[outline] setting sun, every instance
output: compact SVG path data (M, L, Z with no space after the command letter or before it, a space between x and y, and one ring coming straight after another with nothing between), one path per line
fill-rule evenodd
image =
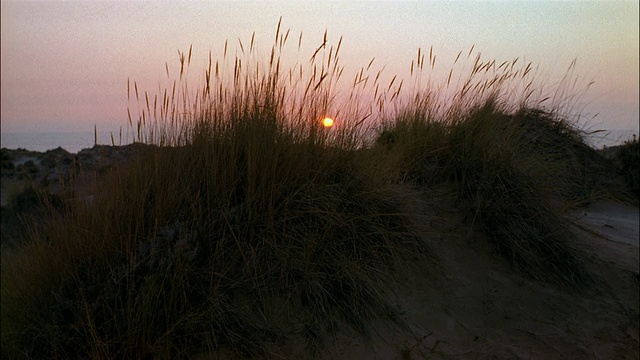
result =
M334 120L332 118L326 117L322 120L322 125L325 127L329 128L333 126L334 122Z

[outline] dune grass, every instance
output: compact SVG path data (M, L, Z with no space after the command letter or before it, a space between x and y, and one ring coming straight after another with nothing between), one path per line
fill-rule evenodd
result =
M568 240L571 235L568 229L568 221L564 216L568 207L584 204L596 198L607 196L616 188L609 179L607 163L595 151L584 144L578 131L547 113L538 110L524 109L512 114L505 113L492 98L446 126L440 121L426 122L419 118L406 120L384 130L377 141L391 151L400 152L406 155L404 178L427 189L443 183L454 184L458 191L459 206L467 212L470 223L496 244L498 250L521 272L535 279L579 286L590 281L590 276ZM389 138L394 138L393 145L389 145Z
M143 105L136 126L129 119L139 141L159 146L142 147L133 160L100 179L85 194L77 193L64 211L54 212L41 229L33 229L28 242L2 260L2 356L10 358L187 358L199 353L225 351L248 357L274 354L287 339L304 338L310 351L319 351L330 334L346 325L366 337L374 320L382 319L401 325L388 290L416 256L432 257L428 239L413 228L392 197L394 186L405 183L425 189L447 183L458 189L458 205L466 211L474 228L485 234L519 271L535 279L573 286L588 284L590 276L571 244L562 211L567 205L582 203L609 191L604 163L583 142L579 131L558 115L526 106L529 100L507 107L504 84L517 78L513 66L493 75L501 81L465 82L458 91L458 101L447 104L429 101L423 92L393 115L381 112L386 121L362 125L387 98L374 81L373 106L366 108L351 102L337 107L333 91L343 71L338 62L340 44L330 48L325 40L312 57L308 68L296 63L291 70L282 70L280 55L290 33L278 30L268 65L233 59L233 73L224 78L223 66L210 60L203 85L193 93L180 83L151 98L139 95L136 82L128 89ZM345 122L330 130L322 128L319 121L330 110ZM191 59L191 50L180 54L180 80ZM391 99L398 98L402 83L393 87L393 79L387 89ZM479 77L484 66L476 61L470 80ZM320 65L316 54L331 49ZM418 68L426 62L418 52ZM359 92L357 75L352 95Z

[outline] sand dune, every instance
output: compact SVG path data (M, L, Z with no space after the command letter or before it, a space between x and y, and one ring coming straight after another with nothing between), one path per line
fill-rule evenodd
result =
M453 194L447 202L446 189L438 201L425 199L420 192L408 186L398 186L396 197L403 211L408 214L412 223L433 248L434 258L426 260L406 259L411 268L389 292L388 296L397 306L407 326L394 327L381 322L368 342L350 331L339 329L331 341L316 357L322 359L549 359L557 358L579 359L637 359L639 342L639 213L639 208L609 200L597 202L566 215L573 220L574 246L582 255L595 277L595 283L582 289L573 289L536 281L517 272L495 249L483 235L473 232L463 219L464 214L453 205ZM32 174L39 182L51 176L45 169L46 159L43 154L19 154L14 167L22 170L29 159L41 170ZM307 357L309 352L303 343L294 340L282 348L284 357ZM19 188L17 184L28 179L2 174L3 213L5 213L5 196L10 187ZM96 166L99 149L77 158L85 160L84 167ZM57 163L73 155L60 152ZM7 226L3 215L3 234ZM202 358L210 358L212 354L202 354ZM225 358L220 353L213 358ZM110 164L103 162L102 169Z

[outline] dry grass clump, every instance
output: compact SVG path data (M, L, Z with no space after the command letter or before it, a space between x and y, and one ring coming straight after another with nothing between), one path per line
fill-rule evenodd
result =
M401 177L428 187L452 181L457 185L460 202L466 207L472 224L496 244L498 251L508 258L517 269L536 279L575 285L585 284L590 277L581 262L578 252L569 245L570 234L563 215L566 207L585 202L610 190L611 182L606 161L584 143L580 131L553 115L539 110L523 108L511 114L502 109L494 98L489 98L464 115L448 122L430 120L418 112L414 116L396 123L382 131L377 140L404 159L405 171Z
M606 196L620 196L620 184L611 177L611 168L605 159L585 143L586 134L565 116L575 99L562 84L549 96L536 97L533 67L529 63L518 69L515 61L498 64L494 61L483 62L478 53L465 81L452 86L451 74L444 85L434 90L433 86L421 91L399 114L383 126L376 143L388 149L389 155L401 159L402 168L395 172L397 181L414 181L427 188L445 182L453 182L458 189L460 204L467 209L471 223L495 243L499 252L509 259L516 269L536 279L574 285L585 284L591 277L583 265L578 251L570 246L571 235L563 215L567 209ZM442 102L435 91L447 90L454 86L452 99ZM569 75L576 65L574 61L567 70ZM541 110L548 101L552 110Z
M536 144L534 140L549 131L539 124L529 125L534 121L546 122L552 119L537 118L526 110L511 117L502 113L490 102L471 114L468 119L456 124L452 130L451 176L459 185L461 197L473 213L473 223L496 244L499 252L505 255L517 269L536 279L557 281L576 285L584 283L589 277L576 252L569 244L570 233L560 208L572 195L564 191L574 189L573 178L583 175L577 172L578 166L572 167L572 158L562 155L576 155L568 147L573 144L568 140L558 148Z

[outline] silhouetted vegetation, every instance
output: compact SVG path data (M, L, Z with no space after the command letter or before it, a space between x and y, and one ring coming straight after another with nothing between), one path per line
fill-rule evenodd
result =
M363 123L373 108L346 107L335 117L348 120L328 131L318 123L332 107L332 90L342 73L338 62L339 44L322 62L314 56L309 70L296 63L292 71L281 69L280 55L287 38L279 31L269 62L253 68L236 57L233 74L224 75L217 62L205 70L205 84L190 94L186 85L151 98L139 96L136 83L128 90L143 104L136 130L139 141L160 146L142 148L130 161L105 174L92 185L76 192L65 211L53 212L28 234L28 241L2 260L2 356L11 358L188 358L200 353L226 351L242 356L269 355L289 338L304 337L310 350L320 350L328 335L345 325L367 337L372 321L381 319L402 325L387 291L415 257L435 258L428 243L409 222L393 198L397 184L410 184L424 190L425 196L438 196L428 191L444 184L457 190L457 206L465 210L474 229L485 234L517 270L534 279L571 287L587 286L591 278L578 251L571 247L563 210L602 196L614 196L619 185L610 178L606 161L583 142L582 133L556 111L545 111L530 106L531 98L507 106L509 81L522 81L515 75L528 70L478 62L450 105L425 100L431 93L418 92L414 99L392 115L382 110L383 122ZM619 151L620 170L638 194L638 144L636 140ZM43 201L29 191L12 203L12 208ZM382 109L386 95L379 91L376 77L373 107ZM392 81L386 88L390 98L398 97L402 83ZM181 54L181 69L187 67L192 54ZM425 58L418 53L415 69L424 68ZM46 200L56 208L56 199Z

